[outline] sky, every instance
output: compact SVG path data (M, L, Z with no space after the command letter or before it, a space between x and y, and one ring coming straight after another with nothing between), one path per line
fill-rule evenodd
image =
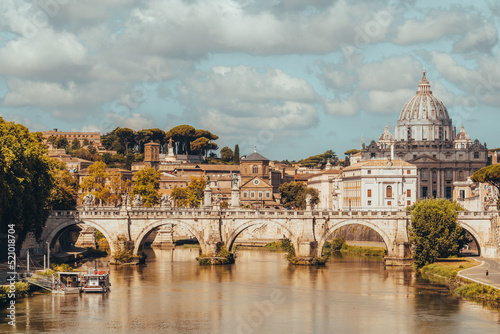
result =
M31 131L44 131L57 128L61 131L98 131L104 134L118 127L129 127L133 129L158 128L167 131L177 125L188 124L217 134L219 147L240 145L240 155L251 154L254 149L271 160L297 160L333 149L341 159L346 151L377 140L387 124L392 133L404 103L415 94L424 67L434 95L444 102L458 132L462 123L470 136L491 148L500 146L498 112L500 104L500 66L498 32L500 28L500 4L496 1L467 1L289 0L285 1L271 0L184 0L1 0L0 5L0 118L26 125Z

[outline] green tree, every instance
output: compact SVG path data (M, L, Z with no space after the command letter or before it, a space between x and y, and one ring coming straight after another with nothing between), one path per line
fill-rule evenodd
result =
M232 161L234 157L233 151L228 147L226 146L227 147L223 147L220 151L222 161L227 162Z
M68 171L64 162L54 159L50 159L51 173L53 180L53 185L51 189L47 207L54 210L72 210L76 209L78 184L73 176Z
M233 157L233 163L236 164L240 164L240 159L239 146L237 143L235 146Z
M293 208L302 210L306 208L306 198L307 194L311 194L311 204L315 205L315 204L319 203L319 194L317 190L313 188L308 188L306 184L299 182L291 181L293 182L284 183L280 186L278 190L281 195L281 200L284 207L289 209Z
M160 171L157 171L153 168L145 168L135 173L134 185L132 189L132 197L135 197L135 195L140 195L143 200L143 205L146 207L151 207L159 202L159 192L158 192L161 173Z
M80 187L83 191L82 197L89 193L95 196L96 200L99 200L101 205L107 202L111 194L110 188L106 186L106 182L109 177L109 174L106 170L106 164L102 161L96 161L94 164L88 167L87 171L90 175L85 176L81 182Z
M188 207L195 208L199 207L203 199L204 195L204 190L207 184L205 178L201 177L192 177L188 187L184 188L179 188L177 187L172 190L172 197L178 207Z
M108 200L116 206L121 199L121 196L129 192L131 187L131 181L123 178L123 175L119 172L113 172L109 174L109 181L110 195Z
M190 143L193 139L196 133L196 131L194 127L187 125L179 125L169 130L166 135L167 138L172 138L175 143L175 146L177 154L185 154L189 153Z
M497 205L500 205L500 164L495 164L482 168L474 173L471 177L471 180L475 182L480 182L489 183L498 189L499 197L497 200Z
M80 149L80 141L76 138L74 138L71 143L70 149L73 151L78 151L76 150Z
M312 156L309 157L300 161L300 165L307 167L316 167L323 168L329 160L330 160L333 165L334 163L334 165L338 163L338 159L336 155L332 150L329 150L325 152L325 153Z
M420 268L427 264L433 263L439 258L445 258L454 255L458 255L462 247L470 241L466 237L466 233L457 222L457 212L463 210L457 203L442 199L429 199L417 202L408 209L411 211L411 227L409 227L409 234L411 243L415 246L415 265Z
M199 137L201 138L198 138L192 142L190 148L193 153L197 153L201 155L207 156L209 150L214 150L218 148L217 144L210 142L209 138L203 137Z
M158 128L154 128L150 129L145 129L135 132L135 142L137 147L136 151L139 153L144 153L144 145L150 142L154 142L160 144L162 148L166 142L166 132Z
M46 155L46 147L42 144L42 133L32 133L25 126L11 122L5 122L0 116L0 232L7 234L8 226L13 224L17 236L16 241L16 251L18 255L22 244L28 232L33 232L36 237L40 237L42 231L49 213L47 207L53 182L49 159Z
M58 137L55 141L54 143L57 149L63 149L69 148L69 142L67 138L65 137Z
M93 156L92 155L86 148L80 148L76 153L76 157L78 157L78 158L92 161L93 160Z

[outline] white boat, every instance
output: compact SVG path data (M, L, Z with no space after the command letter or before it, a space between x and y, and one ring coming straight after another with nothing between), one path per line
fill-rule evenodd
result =
M109 291L111 285L109 281L109 270L106 271L102 270L89 269L88 273L83 275L81 279L81 284L82 288L81 288L83 292L96 292L105 293Z

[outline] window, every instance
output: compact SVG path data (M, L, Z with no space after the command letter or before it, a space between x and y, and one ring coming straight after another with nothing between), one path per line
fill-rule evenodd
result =
M271 195L270 191L266 191L266 198L270 198L271 196L269 195Z
M446 178L451 178L451 170L446 170Z
M371 201L370 199L367 203L368 206L370 206L372 202Z
M258 166L252 166L252 173L254 174L258 174Z
M392 204L391 200L390 202L389 200L387 203L388 206L391 206Z
M386 197L388 198L392 198L392 186L387 186L386 191Z
M422 187L422 197L426 198L428 195L428 187L424 187L426 186Z
M367 191L367 197L372 197L372 191L373 190L369 189Z
M460 197L459 195L460 199L465 199L465 190L460 190Z
M369 170L368 169L367 174L371 174L371 170Z
M371 158L375 158L376 156L376 154L375 153L371 153Z
M452 187L445 187L445 196L447 199L451 199L452 197Z
M253 191L250 192L250 197L253 198L255 198L255 192Z
M408 175L411 174L411 170L407 170L407 173Z
M426 179L427 177L427 172L428 171L424 170L422 172L422 178Z
M411 206L411 202L409 199L407 202L407 206Z
M258 198L261 199L263 198L263 192L262 191L258 191Z
M248 197L248 193L249 192L245 191L243 193L243 198L247 198Z
M411 197L411 189L407 189L407 197Z
M479 158L479 152L474 152L474 158L477 159Z
M437 175L435 170L434 172L433 170L433 172L432 176L434 180L435 179Z

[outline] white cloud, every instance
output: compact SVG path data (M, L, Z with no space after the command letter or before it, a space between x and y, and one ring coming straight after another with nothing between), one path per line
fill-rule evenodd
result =
M207 73L200 73L185 80L185 84L178 89L186 106L186 112L194 112L199 122L201 127L210 129L218 133L245 136L255 133L261 129L268 129L274 132L283 133L283 129L293 129L304 130L316 125L318 120L318 116L314 105L319 99L311 85L302 79L294 78L278 69L269 68L261 73L249 66L237 66L235 67L215 67Z

